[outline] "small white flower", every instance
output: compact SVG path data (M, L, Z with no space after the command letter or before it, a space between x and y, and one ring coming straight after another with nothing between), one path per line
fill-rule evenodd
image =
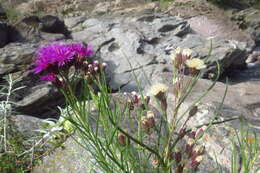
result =
M186 61L186 65L190 68L193 68L197 70L202 70L200 69L206 68L206 66L203 60L202 60L198 58L192 58L194 59L189 59Z

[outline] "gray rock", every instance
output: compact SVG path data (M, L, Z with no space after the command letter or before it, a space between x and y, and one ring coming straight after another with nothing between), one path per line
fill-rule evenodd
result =
M16 103L15 107L15 111L19 113L21 113L33 116L40 118L57 118L59 111L57 107L58 105L62 106L64 103L64 99L62 96L54 86L49 83L42 83L38 81L34 83L34 85L29 86L20 91L19 94L20 100ZM26 82L26 77L23 81L24 85L25 84L30 82L27 80L32 80L32 77L28 76Z
M28 138L31 137L36 137L34 136L39 135L39 132L37 132L42 124L43 123L41 119L34 117L26 115L14 115L16 116L11 116L11 119L18 131L24 135Z
M9 34L8 29L9 29L7 24L4 22L0 22L0 48L5 46L8 42L9 41L8 34Z
M2 67L1 70L0 75L4 75L9 73L12 72L24 70L26 70L33 60L33 58L35 51L38 46L34 44L28 43L11 43L1 49L0 50L1 57L0 58L0 63Z
M51 33L60 33L66 35L64 36L69 36L70 34L70 33L66 27L64 23L64 21L60 20L57 16L47 15L44 16L40 18L41 23L40 30L44 32Z
M69 28L70 28L70 29L74 27L80 23L81 23L86 20L86 17L82 16L78 16L80 17L75 17L65 18L64 21L65 25Z
M120 76L132 76L122 73L131 73L132 70L140 69L153 64L160 66L165 66L162 64L171 64L169 52L176 47L190 48L195 51L194 55L204 58L207 56L210 49L210 41L198 34L193 34L187 22L179 17L168 16L157 14L154 15L145 15L136 17L130 16L118 17L94 18L86 20L82 25L86 27L83 31L72 33L73 39L86 42L92 44L98 50L98 54L103 60L108 62L109 66L113 71L111 84L115 90L116 89L114 84L120 81L132 81L132 79L120 79ZM221 68L221 74L232 68L240 68L245 66L245 60L247 56L247 44L243 42L215 39L212 40L213 47L212 54L208 60L208 68L206 73L210 73L215 71L216 67L215 61L219 61ZM146 73L146 75L151 77L151 71ZM125 83L120 86L127 85L127 83Z
M106 1L108 2L101 2L97 4L92 12L93 14L97 14L99 15L109 13L111 9L112 9L114 5L111 1Z
M239 11L240 12L236 13L232 16L232 20L233 20L239 25L241 29L245 30L251 34L251 35L255 40L257 44L260 44L260 11L256 9L252 8L247 8L247 9Z

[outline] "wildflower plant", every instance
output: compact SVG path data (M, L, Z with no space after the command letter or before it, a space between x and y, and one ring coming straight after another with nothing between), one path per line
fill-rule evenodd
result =
M240 122L240 127L239 131L235 129L234 130L236 134L232 140L232 155L231 160L232 160L230 173L240 172L248 173L255 172L259 172L260 168L260 151L259 138L256 134L256 132L252 129L250 124L246 122L242 119Z
M202 161L205 149L203 145L199 144L199 140L210 126L222 122L216 122L215 117L211 122L192 128L187 127L188 122L198 111L198 104L203 97L212 89L216 82L217 78L203 95L193 102L187 110L183 112L179 110L202 74L201 70L206 67L205 61L195 58L191 58L192 52L190 49L184 49L178 48L172 53L173 67L173 92L175 96L174 106L170 108L167 102L167 95L169 87L161 83L152 86L149 95L135 92L118 95L111 94L109 88L106 84L105 71L106 64L92 59L93 52L90 47L77 43L70 44L58 43L54 43L40 48L36 56L35 65L32 72L40 75L42 80L50 81L58 87L64 95L67 103L65 120L68 120L75 130L76 134L75 140L89 152L94 159L93 164L93 168L102 172L147 173L172 173L170 172L180 173L197 168ZM73 78L79 78L83 81L80 86L80 95L75 94L75 87ZM157 107L153 106L149 101L154 98L158 103ZM173 115L168 115L168 109L173 109ZM184 77L189 74L191 77ZM203 125L207 128L202 129Z

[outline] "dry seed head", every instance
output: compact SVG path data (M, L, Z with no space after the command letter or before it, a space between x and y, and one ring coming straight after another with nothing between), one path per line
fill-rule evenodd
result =
M206 68L206 66L203 60L202 60L198 58L194 58L192 59L188 59L186 62L186 64L189 68L199 70Z
M153 168L157 168L159 164L159 160L158 159L154 159L153 158L152 163Z
M154 113L151 111L147 111L147 118L154 118Z
M191 138L188 138L187 143L187 144L191 146L192 145L195 143L195 140Z
M181 54L182 52L182 48L178 47L174 50L172 51L171 52L171 58L174 62L176 58L177 53L178 54Z
M204 149L204 146L200 145L198 145L194 147L194 151L197 153L203 153Z
M190 49L183 49L182 54L183 55L187 57L190 57L193 51Z
M165 93L168 89L168 88L165 84L159 83L154 85L153 85L150 90L150 93L154 96L156 96L160 93Z
M195 159L195 161L199 163L203 160L203 156L201 154L199 157L198 155Z

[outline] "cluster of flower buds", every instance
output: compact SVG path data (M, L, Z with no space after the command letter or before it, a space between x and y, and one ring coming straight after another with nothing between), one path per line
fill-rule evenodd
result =
M84 66L84 70L85 74L91 74L93 75L100 72L100 70L106 68L107 66L107 64L105 63L101 63L97 60L93 61L92 63L90 63L87 61L85 61L83 62Z
M201 145L196 144L196 140L203 134L203 130L201 129L197 130L193 129L191 132L186 135L185 136L185 132L186 128L185 127L181 129L180 128L179 134L178 134L180 138L186 138L186 145L183 145L183 147L185 148L179 149L171 154L170 153L170 158L174 159L177 164L178 169L184 169L185 167L196 168L197 168L203 159L203 155L205 150L205 147Z
M151 129L155 126L155 117L153 112L151 111L147 111L146 115L141 117L141 125L145 132L149 133Z
M171 58L173 62L174 66L178 71L182 71L186 68L188 68L189 74L196 74L196 72L204 68L206 68L206 66L204 63L204 61L198 58L191 58L192 52L192 50L190 49L183 49L178 47L178 48L171 52Z
M141 95L140 95L136 92L134 91L130 93L130 97L127 99L127 103L129 110L134 110L135 107L142 107L140 108L145 109L145 105L148 105L150 100L150 97L149 96L145 96L143 100L142 99ZM124 95L129 95L126 93L124 93Z
M97 75L98 74L100 74L100 70L104 70L107 66L107 64L105 63L101 63L97 60L96 60L92 62L91 63L87 61L84 61L83 64L84 77L87 82L90 83L91 83L93 77Z
M195 140L199 138L203 133L203 130L201 129L198 130L194 129L187 135L188 137L186 146L185 150L187 154L190 161L190 166L193 166L191 167L196 168L201 162L202 161L205 148L204 146L200 145L196 145Z

